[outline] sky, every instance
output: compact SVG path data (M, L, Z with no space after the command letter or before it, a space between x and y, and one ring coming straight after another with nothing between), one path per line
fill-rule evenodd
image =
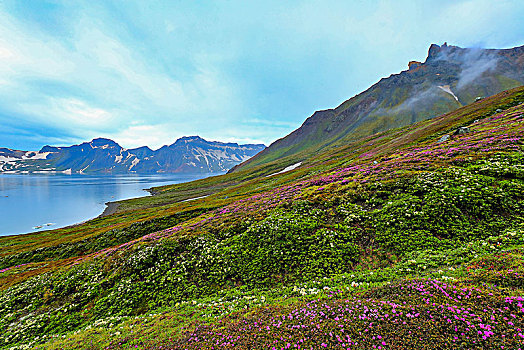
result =
M445 43L465 47L506 48L524 45L524 3L520 0L356 1L244 1L139 1L35 1L0 1L0 147L36 151L46 144L58 146L77 144L98 137L110 138L127 148L149 145L154 150L183 136L198 135L206 139L228 142L269 144L296 129L316 110L332 108L369 87L382 78L406 69L409 60L424 60L431 43Z

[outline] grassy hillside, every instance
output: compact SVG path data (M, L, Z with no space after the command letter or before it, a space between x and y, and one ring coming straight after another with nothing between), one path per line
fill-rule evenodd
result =
M278 140L249 160L233 168L232 172L267 164L287 156L301 160L307 159L321 151L343 145L382 131L404 126L449 112L474 101L478 97L489 96L524 84L524 46L504 50L482 49L471 49L445 45L440 46L434 44L429 48L427 60L417 66L382 79L368 89L344 102L335 108L316 112L292 133Z
M0 329L0 348L78 349L127 348L155 349L286 348L402 349L491 348L518 349L524 338L524 277L524 86L482 100L435 118L366 137L315 155L294 171L272 175L298 159L280 159L259 167L189 183L156 188L157 196L122 202L117 213L74 227L0 239ZM459 127L468 127L468 133L453 135ZM446 141L438 141L445 135L451 135Z

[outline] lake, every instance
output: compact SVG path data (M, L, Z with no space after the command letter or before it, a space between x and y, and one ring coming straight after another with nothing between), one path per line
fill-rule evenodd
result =
M98 216L104 211L106 202L145 196L150 195L144 189L163 185L186 182L218 174L204 174L120 175L69 175L63 174L41 175L30 175L0 174L0 236L32 232L40 230L58 228L85 221Z

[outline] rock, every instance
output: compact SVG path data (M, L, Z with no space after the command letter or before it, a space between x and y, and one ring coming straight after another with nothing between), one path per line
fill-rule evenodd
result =
M411 70L416 68L422 65L422 62L416 61L409 61L408 65L408 69Z
M477 97L476 97L475 101L479 101L483 99L484 98L479 96Z
M447 141L450 137L451 136L447 134L445 135L444 135L440 138L438 142L443 142Z
M498 113L501 113L503 110L499 108L500 109L498 109L494 112Z
M466 134L470 132L470 129L467 127L459 127L454 133L453 135L461 135Z
M429 50L428 49L427 61L429 61L429 60L437 57L441 50L441 48L439 45L435 44L431 44Z

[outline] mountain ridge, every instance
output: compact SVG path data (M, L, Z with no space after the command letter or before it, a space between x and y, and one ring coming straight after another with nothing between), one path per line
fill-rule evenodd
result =
M366 90L350 98L334 108L317 111L305 120L301 126L286 136L275 141L264 150L251 159L232 168L230 172L269 163L290 156L289 164L304 160L322 148L340 145L356 139L390 129L407 125L452 111L464 105L474 102L477 97L490 96L505 90L524 84L524 46L505 49L462 48L445 43L441 46L431 43L425 62L412 61L408 63L408 69L381 79Z
M147 146L130 149L123 148L113 140L105 138L98 138L76 145L61 147L47 145L42 147L38 152L14 150L6 148L0 148L0 173L51 173L56 172L75 173L206 173L223 172L254 155L266 146L259 144L250 144L240 145L236 143L227 143L216 141L208 141L198 136L186 136L176 140L173 144L161 146L158 150L153 150Z

